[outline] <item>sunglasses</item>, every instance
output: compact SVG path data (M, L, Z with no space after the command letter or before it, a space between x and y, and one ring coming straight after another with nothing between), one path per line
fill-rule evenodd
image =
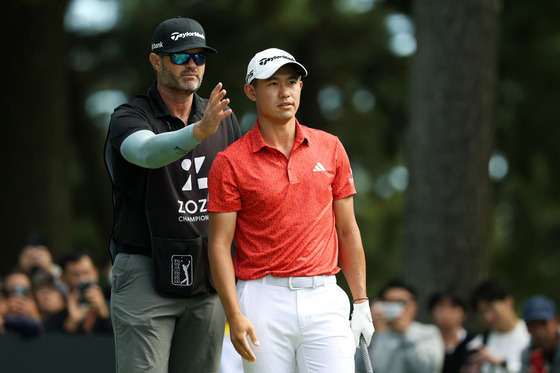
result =
M15 286L14 289L9 292L10 297L11 296L15 295L19 295L24 297L28 297L30 293L30 289L26 287L22 286Z
M188 64L191 58L197 66L201 66L205 64L207 58L207 54L199 52L197 53L164 53L164 55L170 56L170 59L173 64L180 65L184 65Z

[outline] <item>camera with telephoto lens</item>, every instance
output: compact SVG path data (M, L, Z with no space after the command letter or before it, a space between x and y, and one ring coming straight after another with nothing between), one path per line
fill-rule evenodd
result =
M87 301L85 297L85 293L88 288L97 284L94 282L80 282L78 286L78 294L79 292L78 299L79 303L83 304L87 303Z

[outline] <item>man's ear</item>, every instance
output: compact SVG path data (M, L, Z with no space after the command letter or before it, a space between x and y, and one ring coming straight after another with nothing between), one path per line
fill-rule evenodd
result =
M149 58L149 60L154 70L158 72L161 72L162 68L163 58L162 58L158 55L154 53L150 53Z
M248 98L253 101L256 101L255 87L251 84L245 84L244 86L244 90Z

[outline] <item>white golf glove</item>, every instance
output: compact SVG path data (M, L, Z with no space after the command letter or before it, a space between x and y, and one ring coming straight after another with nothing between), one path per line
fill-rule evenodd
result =
M353 310L350 323L354 336L356 348L359 348L360 335L363 335L366 342L367 346L369 346L371 341L372 336L375 330L372 319L371 310L370 312L369 302L366 301L362 303L353 305Z

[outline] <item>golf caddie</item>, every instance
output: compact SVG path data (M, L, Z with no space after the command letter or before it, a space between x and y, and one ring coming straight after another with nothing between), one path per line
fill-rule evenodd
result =
M208 214L207 209L207 179L211 164L217 154L240 137L239 127L221 83L217 84L207 100L196 94L201 85L207 62L216 50L206 45L206 35L201 25L193 19L180 17L167 20L158 25L153 34L149 60L157 77L148 92L116 108L111 118L105 149L105 159L113 187L114 222L110 250L114 263L112 274L111 315L114 329L117 372L182 373L219 372L225 324L224 312L211 280L207 251Z

